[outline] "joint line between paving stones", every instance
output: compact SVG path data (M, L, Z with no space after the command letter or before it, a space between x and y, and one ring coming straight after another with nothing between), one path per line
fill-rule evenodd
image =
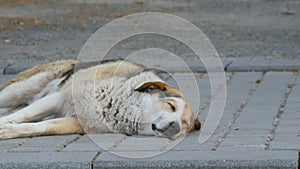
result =
M26 138L20 142L17 143L17 148L21 147L22 146L28 142L28 140L32 139L30 138ZM8 148L7 151L11 151L9 150L16 147L10 147L12 148Z
M199 108L197 113L198 113L197 115L199 116L202 112L210 103L213 99L214 97L218 92L220 90L225 86L229 84L229 82L235 74L234 70L226 79L226 82L218 87L215 93L212 93L209 97L208 95L208 99L201 105L199 105Z
M98 152L97 153L93 158L91 162L91 169L95 168L94 167L94 163L97 158L98 158L101 153L101 152L102 151Z
M240 105L240 106L236 112L232 114L232 117L227 124L223 130L219 135L215 142L213 144L211 148L211 150L215 151L217 148L222 142L226 136L229 132L232 126L236 120L239 116L243 109L249 101L250 99L253 95L259 86L260 84L263 80L265 76L266 72L263 72L259 78L255 81L255 86L250 89L249 91L249 95L244 99Z
M64 143L58 146L55 151L58 152L60 152L65 148L71 144L75 142L81 138L81 135L78 136L73 139L69 141L67 141Z
M119 145L129 137L122 137L124 138L120 138L120 139L115 141L115 144L110 147L106 150L111 151L112 151Z
M129 137L124 137L120 139L115 141L115 144L108 148L107 150L108 152L112 151L119 145ZM97 152L97 153L93 158L91 162L91 169L95 168L94 167L94 162L100 155L102 151L101 151Z
M287 100L290 94L297 79L297 75L299 74L294 73L294 75L289 81L287 85L287 88L282 98L282 100L279 107L277 112L276 113L272 122L272 125L267 136L267 138L264 144L264 149L267 150L269 149L270 142L272 141L275 135L275 130L276 130L279 123L281 117L284 112Z

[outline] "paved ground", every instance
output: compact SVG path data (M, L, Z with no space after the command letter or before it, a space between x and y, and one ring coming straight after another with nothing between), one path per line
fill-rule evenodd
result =
M293 0L287 1L273 1L231 0L227 1L191 0L182 1L178 0L151 1L129 0L125 2L116 0L103 0L99 1L89 0L68 0L61 2L54 0L45 1L35 0L2 0L0 4L0 84L12 78L20 71L40 63L62 59L76 59L85 41L99 28L112 20L131 13L151 11L171 13L187 19L200 28L207 36L220 54L227 77L227 96L225 110L219 125L208 141L202 144L198 143L200 132L193 133L181 140L173 141L161 138L130 137L117 134L85 135L55 136L16 139L0 141L0 168L158 168L295 168L299 167L300 135L300 81L298 73L300 69L300 21L298 16L300 12L300 1ZM168 50L181 57L193 70L200 92L201 120L205 122L212 101L209 78L205 68L196 56L185 45L167 37L152 35L140 35L124 40L109 52L107 58L123 58L135 51L147 47L158 47ZM166 71L176 72L176 77L187 82L187 70L177 64L166 64L167 56L162 55L155 59L142 59L138 61L157 68L164 67ZM195 92L191 89L191 83L183 83L181 87L196 109L199 104L194 96ZM160 154L150 158L133 159L124 157L141 157L150 156L156 154ZM171 77L163 75L169 83L175 84Z
M190 134L184 138L174 141L163 138L138 136L132 137L116 134L77 135L24 138L0 141L0 168L22 168L26 167L35 168L124 168L199 168L285 168L295 168L299 167L300 133L299 127L300 119L300 79L298 73L300 66L292 62L282 61L286 65L281 65L282 70L291 68L295 70L285 71L278 71L278 63L269 61L257 68L264 61L242 63L236 63L234 61L227 64L226 69L230 70L234 67L236 71L227 71L227 98L223 116L217 128L209 140L202 144L198 143L200 132ZM211 87L207 73L197 73L203 69L200 65L194 72L200 94L202 112L199 116L204 123L208 114L210 103L215 100L211 98ZM172 76L182 82L181 87L193 105L198 104L192 97L196 91L191 91L191 85L188 81L187 72L177 72ZM1 75L1 83L11 78L15 75ZM165 79L170 83L176 85L173 79L165 75ZM253 64L258 71L253 71Z

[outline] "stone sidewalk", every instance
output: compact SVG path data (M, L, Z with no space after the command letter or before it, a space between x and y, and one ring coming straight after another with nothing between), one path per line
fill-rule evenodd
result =
M181 139L173 141L163 138L139 136L128 136L117 134L73 135L24 138L0 141L0 168L299 168L300 134L300 80L298 72L300 68L300 63L290 60L255 60L242 62L238 61L223 60L224 68L227 78L227 98L223 116L217 128L211 137L203 144L198 143L200 132L195 132ZM208 75L202 65L192 67L200 93L201 109L200 119L204 125L212 101L211 94L211 86ZM13 77L18 68L31 67L28 65L6 66L1 67L3 71L0 80L0 84ZM190 83L184 83L180 88L189 92L185 93L192 103L194 99L190 97L194 91L189 91ZM175 72L176 77L182 81L186 80L186 72ZM175 85L175 80L165 75L166 80L170 83ZM174 66L173 70L181 69Z

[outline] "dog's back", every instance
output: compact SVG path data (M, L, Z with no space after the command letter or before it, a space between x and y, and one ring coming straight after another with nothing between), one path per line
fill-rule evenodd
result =
M0 87L0 91L1 91L5 88L17 82L25 81L33 76L38 74L42 72L46 72L52 75L52 79L58 78L63 76L69 72L71 72L73 71L75 66L78 62L74 60L65 60L61 61L51 62L52 63L38 65L30 69L24 71L20 73L13 79L7 82L3 85Z
M119 60L102 62L81 62L73 60L66 60L62 61L58 61L45 64L39 65L27 70L20 73L13 79L9 81L0 87L0 92L5 93L9 93L13 89L19 89L19 97L12 96L8 94L3 96L7 98L0 98L0 108L4 109L7 108L16 109L21 106L29 104L29 103L46 95L50 92L54 92L56 90L63 90L71 85L70 77L76 76L75 80L84 81L89 80L93 80L100 81L109 77L116 76L129 77L143 70L144 67L137 65L133 63ZM24 83L17 83L22 82Z

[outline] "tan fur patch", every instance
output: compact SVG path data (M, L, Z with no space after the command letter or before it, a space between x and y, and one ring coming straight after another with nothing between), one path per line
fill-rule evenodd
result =
M71 134L83 134L85 133L80 124L78 120L74 117L64 117L66 118L62 118L45 121L44 123L47 125L46 130L42 135L54 135Z

